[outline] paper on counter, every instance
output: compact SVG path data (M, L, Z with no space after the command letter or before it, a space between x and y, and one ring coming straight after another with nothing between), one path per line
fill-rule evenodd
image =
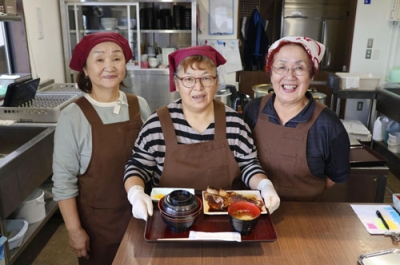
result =
M198 240L213 240L230 241L234 241L241 242L241 237L240 233L236 232L206 232L190 231L189 235L189 239Z
M364 226L370 234L386 234L388 231L393 232L400 232L400 216L397 212L391 205L369 204L365 205L351 204L351 206L358 217ZM391 230L387 230L378 217L377 218L376 211L378 210L381 212L385 220L388 224Z

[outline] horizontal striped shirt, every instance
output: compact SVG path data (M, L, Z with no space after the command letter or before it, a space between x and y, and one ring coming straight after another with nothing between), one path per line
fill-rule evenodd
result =
M158 186L163 169L166 150L165 140L157 113L153 113L148 119L142 128L135 143L131 156L125 168L124 181L128 178L134 176L138 176L146 183L151 182L151 186ZM232 153L240 168L242 181L248 186L251 177L259 173L265 174L259 163L256 150L250 129L238 113L225 105L226 119L226 137ZM167 106L173 122L178 144L192 144L211 141L214 140L214 122L211 123L205 131L199 133L192 128L185 119L182 109L180 98Z

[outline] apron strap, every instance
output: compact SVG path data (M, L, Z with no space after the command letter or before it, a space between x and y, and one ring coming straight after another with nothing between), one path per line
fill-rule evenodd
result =
M264 114L263 116L262 111L266 105L269 99L271 98L272 94L268 94L263 97L262 98L260 104L259 112L258 114L258 118L265 119L263 118L267 118L269 117L264 117Z
M307 122L305 122L299 123L297 127L302 130L304 130L308 131L312 126L320 114L326 106L321 103L317 102L314 103L316 103L315 108L311 117L309 121Z
M126 94L129 107L129 116L131 120L136 114L137 116L138 112L140 114L139 102L137 96L136 96L132 94Z
M177 144L175 129L167 106L164 106L156 110L158 116L160 121L161 127L163 133L166 146L170 145L174 145Z
M77 99L75 103L80 107L83 113L91 125L99 125L103 124L102 120L100 118L95 109L85 97L79 97L81 98Z
M213 101L214 103L214 113L215 121L214 140L219 140L226 139L226 118L225 107L224 103L221 102L214 99Z

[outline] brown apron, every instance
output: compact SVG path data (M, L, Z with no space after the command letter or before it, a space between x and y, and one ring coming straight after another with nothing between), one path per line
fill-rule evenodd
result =
M142 125L138 100L136 96L132 95L127 95L129 107L129 120L125 122L114 123L110 124L103 124L94 107L83 97L77 100L76 104L81 108L85 116L88 120L92 129L92 155L86 172L82 175L78 176L79 194L77 198L78 207L81 224L88 234L90 238L90 260L79 259L79 264L102 264L107 265L111 264L121 241L129 221L132 218L131 207L124 189L123 181L124 167L129 158L133 146Z
M225 107L223 103L214 100L215 129L214 140L206 142L190 144L178 144L173 123L167 107L163 107L157 110L165 140L166 148L164 166L159 186L166 187L170 187L193 188L197 190L204 190L209 186L213 186L219 188L231 189L235 180L240 178L240 169L233 155L226 138L226 124Z
M326 180L315 177L310 171L308 165L306 152L308 131L322 111L325 106L317 102L315 109L311 117L307 122L298 124L296 128L290 128L269 122L269 117L261 112L272 95L267 95L262 98L259 111L258 118L253 134L258 152L259 159L262 166L273 183L276 190L282 201L316 201L321 200L324 192Z

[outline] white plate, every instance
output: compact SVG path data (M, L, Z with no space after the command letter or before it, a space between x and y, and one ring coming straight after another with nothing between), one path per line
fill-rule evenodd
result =
M184 190L188 191L193 194L195 194L195 193L194 189L188 188L153 188L150 195L151 195L151 199L154 201L158 201L164 196L170 193L175 190Z
M264 202L259 191L257 190L229 190L226 192L235 192L246 197L256 198L254 199L259 200L260 200ZM226 215L228 214L227 210L223 211L215 211L217 210L210 211L210 208L207 201L206 201L204 197L205 191L202 191L203 209L204 214L209 215ZM266 209L264 203L261 209L261 214L266 214L268 213Z

